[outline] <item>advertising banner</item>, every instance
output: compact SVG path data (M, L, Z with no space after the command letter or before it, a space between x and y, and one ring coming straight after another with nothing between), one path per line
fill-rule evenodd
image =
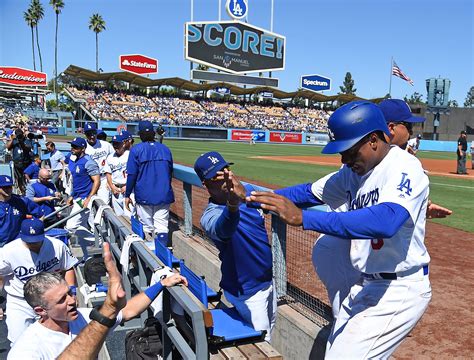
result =
M326 145L327 144L329 140L329 136L327 134L323 133L319 134L307 134L305 139L307 144L324 145Z
M254 141L263 142L265 139L265 132L263 131L249 130L241 130L233 129L231 133L231 140L238 141L246 141L248 142L253 138Z
M16 67L0 66L0 83L4 83L12 85L25 86L47 86L47 74L42 72Z
M283 70L285 65L285 37L251 25L237 21L225 21L221 22L187 22L185 28L185 59L235 74L279 70Z
M305 89L313 91L331 90L331 79L320 75L315 74L313 75L305 75L301 77L301 82L300 86Z
M227 130L215 129L200 128L196 128L192 127L194 128L182 128L182 131L181 136L184 138L196 138L217 139L227 139Z
M289 143L301 143L302 141L302 134L300 133L279 132L270 132L270 142Z
M147 74L158 73L158 60L153 58L138 54L133 54L131 55L120 55L119 60L120 69L126 71L136 74L142 75L143 74Z

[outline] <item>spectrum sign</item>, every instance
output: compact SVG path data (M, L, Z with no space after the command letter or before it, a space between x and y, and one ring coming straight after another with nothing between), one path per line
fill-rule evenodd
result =
M320 75L314 74L316 75L305 75L301 77L301 82L300 86L305 89L313 91L331 90L331 79Z
M27 86L47 86L47 74L42 72L16 67L0 66L0 82L12 85Z
M153 58L138 54L133 54L131 55L120 55L119 59L120 69L126 71L139 75L157 73L158 71L158 60Z

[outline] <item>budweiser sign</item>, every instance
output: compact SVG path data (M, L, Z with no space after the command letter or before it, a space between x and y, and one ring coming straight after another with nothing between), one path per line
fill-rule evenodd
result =
M0 83L4 83L12 85L29 86L47 86L47 73L37 72L32 70L15 67L0 66Z
M120 69L126 71L131 72L137 74L143 74L158 73L158 60L148 57L141 55L136 54L134 55L120 55Z

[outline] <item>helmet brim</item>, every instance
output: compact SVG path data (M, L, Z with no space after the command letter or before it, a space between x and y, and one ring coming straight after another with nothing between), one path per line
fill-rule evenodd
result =
M330 142L323 148L322 153L325 154L334 154L343 152L349 149L357 143L362 137L360 137L360 138L336 141L332 141Z

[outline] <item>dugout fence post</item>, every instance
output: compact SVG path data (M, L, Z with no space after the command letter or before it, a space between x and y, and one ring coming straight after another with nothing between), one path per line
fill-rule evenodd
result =
M183 198L184 220L184 233L188 236L192 235L193 226L192 209L192 185L189 183L183 181Z
M271 218L272 244L273 268L277 298L281 298L287 295L287 273L286 254L287 232L287 227L285 223L281 221L277 215L272 214Z

